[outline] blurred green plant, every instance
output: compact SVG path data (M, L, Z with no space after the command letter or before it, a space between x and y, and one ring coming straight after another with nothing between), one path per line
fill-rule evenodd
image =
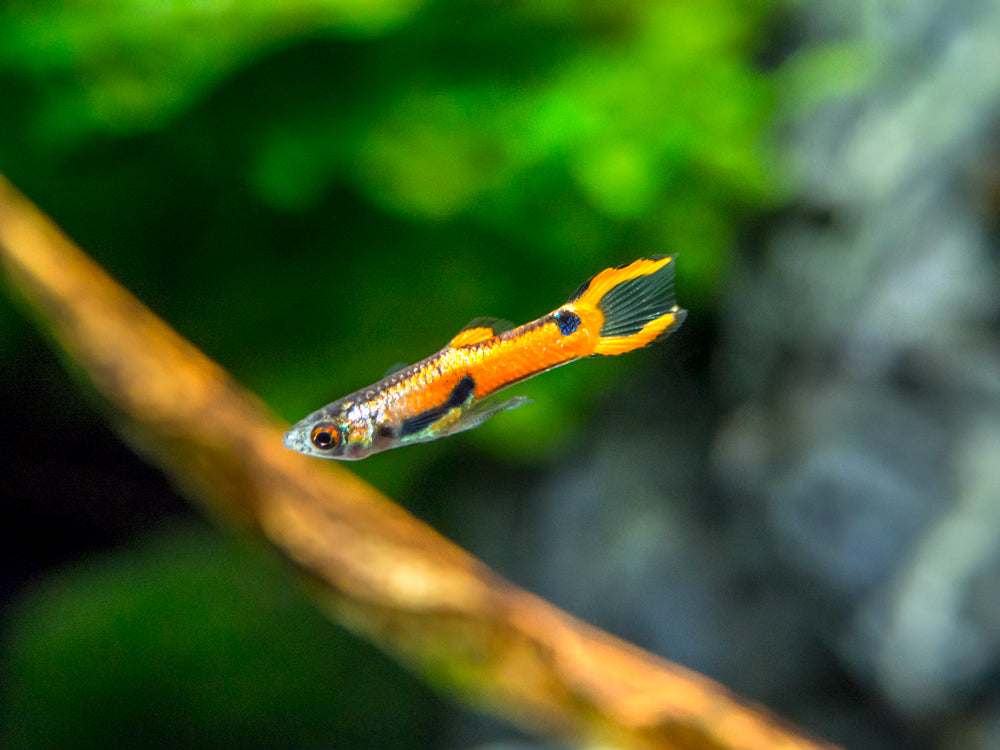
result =
M380 33L405 19L424 3L420 0L253 0L237 3L216 3L193 0L100 0L86 4L12 1L0 8L0 65L25 72L46 89L39 115L40 132L45 139L74 141L97 130L119 134L159 127L248 62L306 34L328 30L347 35L367 36Z
M326 748L333 738L338 748L426 748L433 700L429 691L363 642L332 626L302 593L298 577L268 551L203 528L183 527L167 529L126 549L52 577L29 592L9 615L3 663L7 697L0 745L25 748L198 747Z

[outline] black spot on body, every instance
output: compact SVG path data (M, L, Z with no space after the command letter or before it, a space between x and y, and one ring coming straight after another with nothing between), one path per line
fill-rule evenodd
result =
M394 436L394 432L392 427L388 425L379 425L376 432L377 436L384 439L390 439Z
M560 332L564 337L572 334L579 328L581 321L580 317L572 311L564 310L557 313L554 318L559 328Z

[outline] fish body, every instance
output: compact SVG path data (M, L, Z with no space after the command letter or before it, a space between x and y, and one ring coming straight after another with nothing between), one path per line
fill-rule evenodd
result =
M437 353L417 363L390 374L378 382L323 407L296 424L285 434L284 446L307 455L353 461L387 449L435 439L479 426L497 413L524 405L529 400L519 396L496 404L483 400L511 385L558 366L590 355L619 355L661 339L680 326L687 313L676 305L673 287L674 256L655 256L603 271L582 284L564 305L536 320L517 327L487 317L474 320Z

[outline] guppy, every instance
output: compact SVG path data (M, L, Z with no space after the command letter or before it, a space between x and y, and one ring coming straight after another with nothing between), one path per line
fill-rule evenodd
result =
M498 413L521 406L530 400L520 396L496 404L482 400L513 384L563 364L591 355L617 355L648 345L680 327L687 314L674 303L674 256L658 255L605 270L583 283L564 305L539 319L517 327L496 319L475 318L438 353L387 376L380 381L325 406L294 425L285 435L284 446L309 456L353 461L398 446L428 441L476 427Z

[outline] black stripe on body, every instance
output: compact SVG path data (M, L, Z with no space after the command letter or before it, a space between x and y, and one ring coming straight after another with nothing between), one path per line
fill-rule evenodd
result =
M399 433L400 439L419 433L443 417L452 409L464 405L472 395L475 388L475 380L467 374L456 384L446 400L441 405L430 408L419 414L404 420L401 425Z
M475 387L475 381L470 375L465 375L454 388L443 406L447 408L453 408L463 405L472 394Z
M524 324L501 334L497 338L501 341L515 341L520 338L543 326L556 322L554 314L549 314L542 317Z

